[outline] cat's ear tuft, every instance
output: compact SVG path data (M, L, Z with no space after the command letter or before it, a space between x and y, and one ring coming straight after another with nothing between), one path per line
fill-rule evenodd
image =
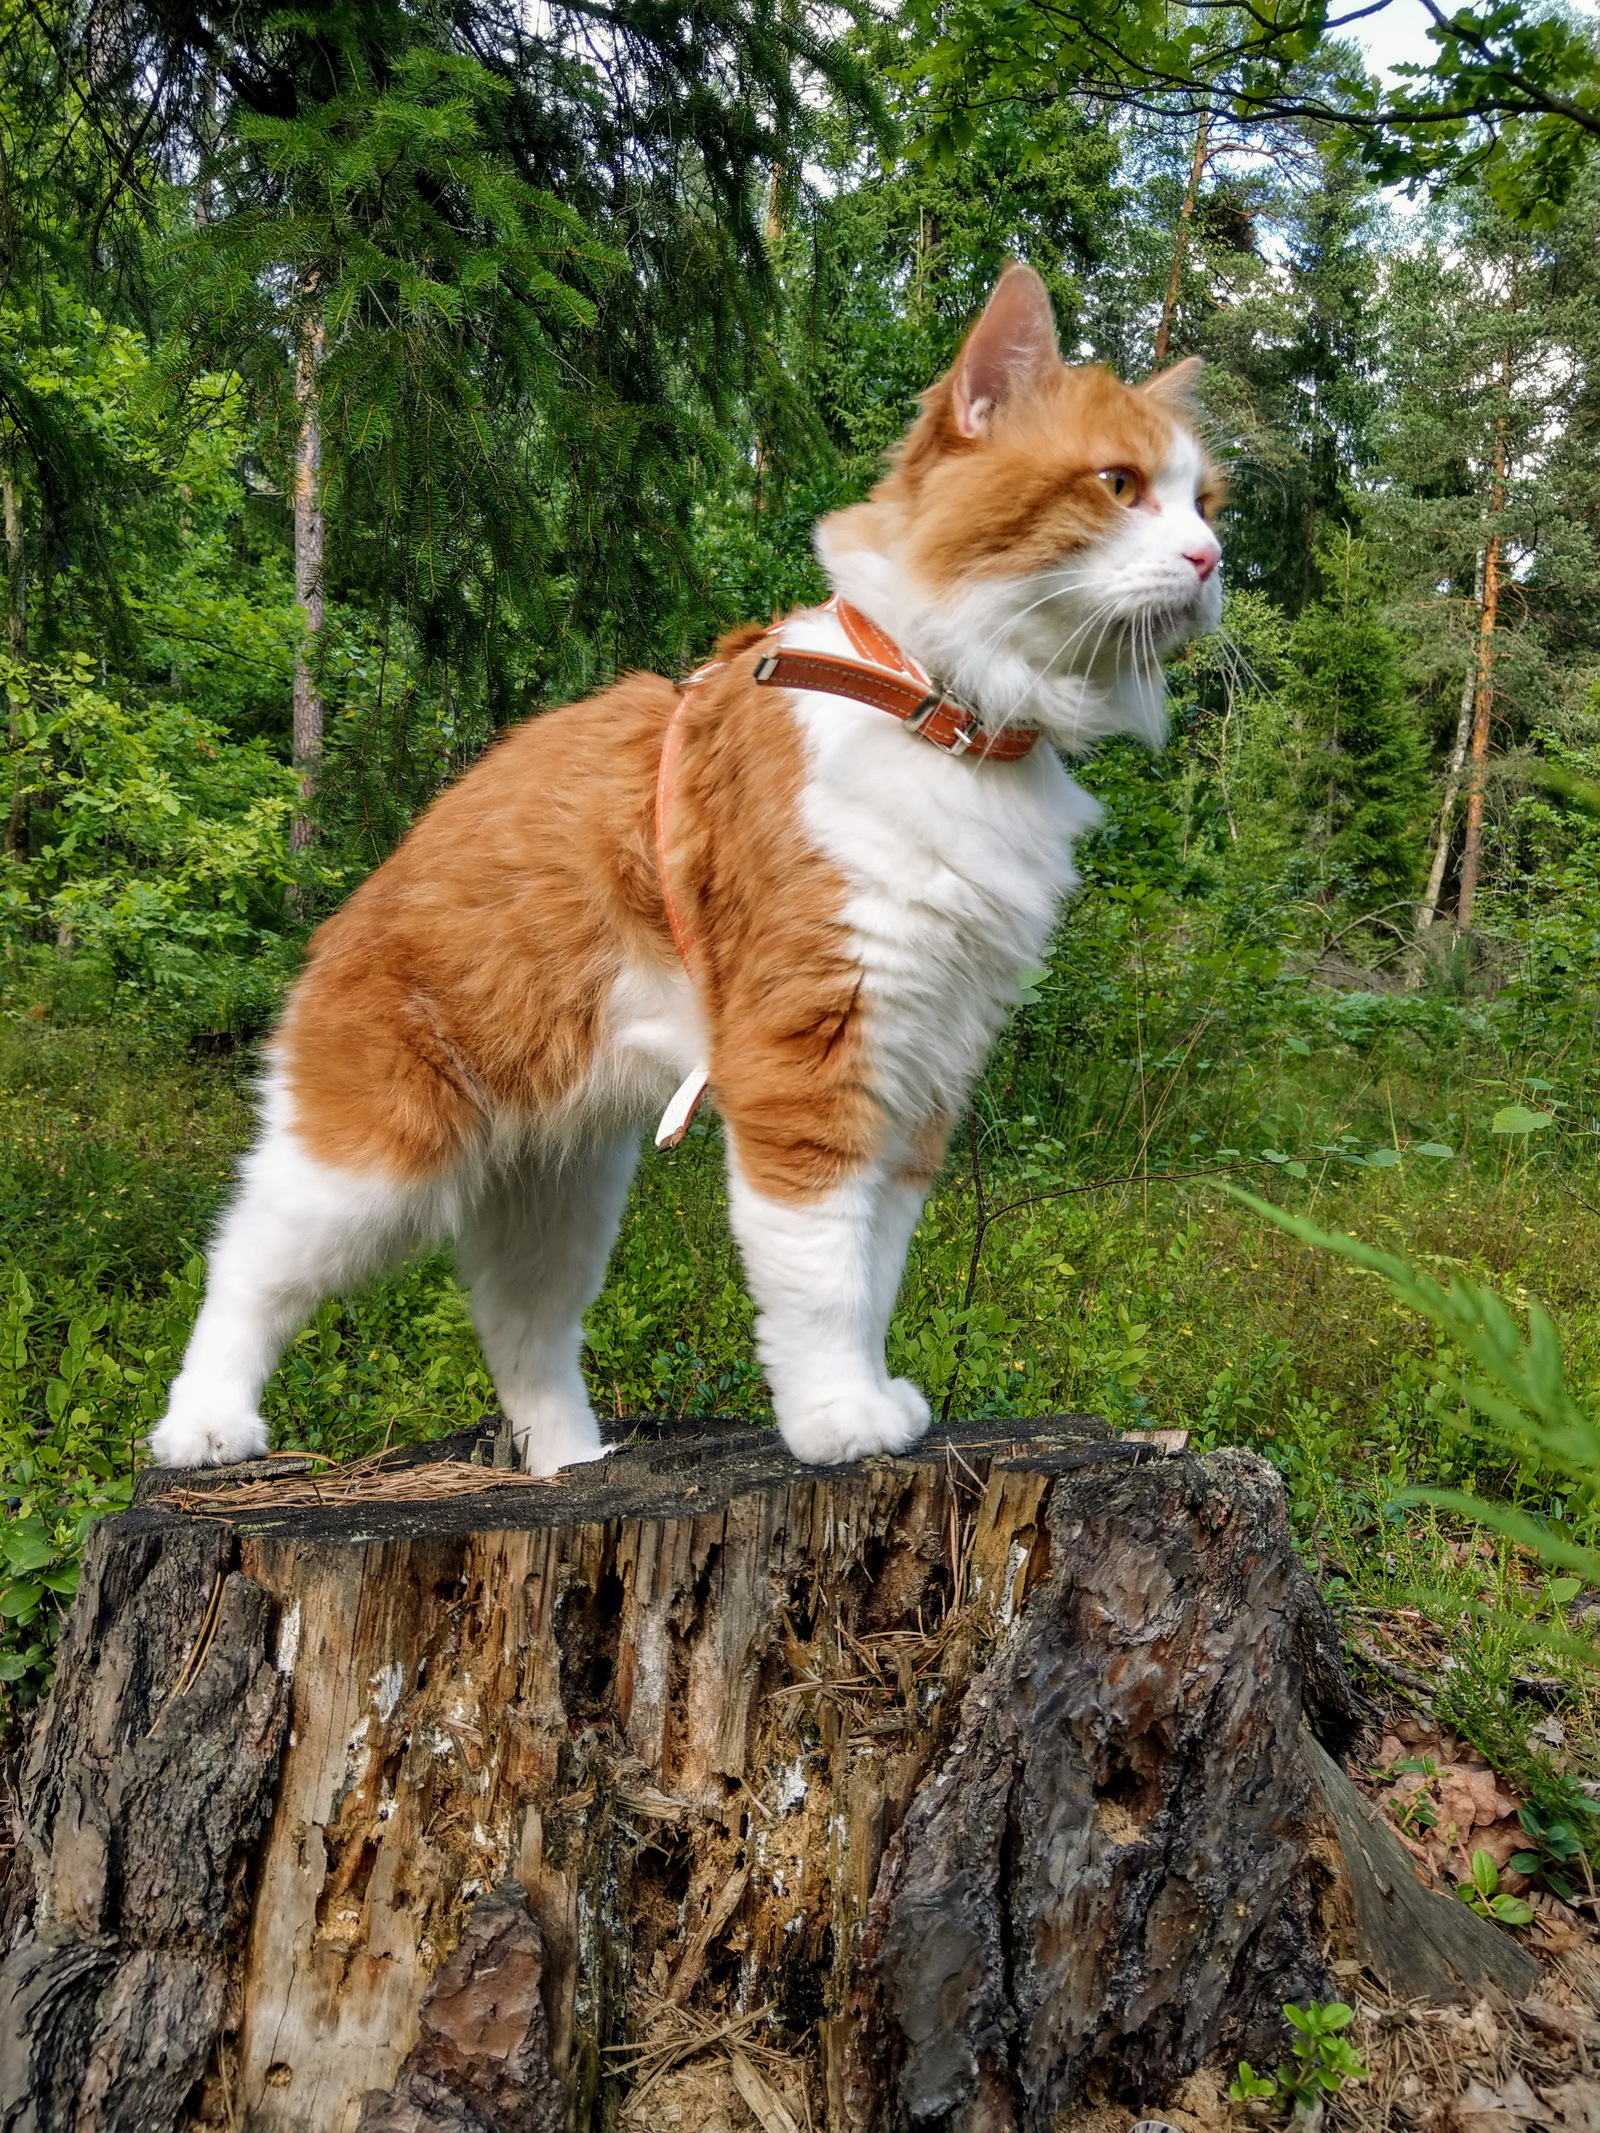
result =
M967 337L953 373L951 411L958 431L968 438L985 435L999 406L1035 388L1059 363L1053 312L1046 287L1035 271L1014 261L1006 267L980 318Z
M1194 392L1204 365L1202 357L1190 356L1173 366L1150 377L1138 388L1144 395L1167 407L1186 412L1191 411Z

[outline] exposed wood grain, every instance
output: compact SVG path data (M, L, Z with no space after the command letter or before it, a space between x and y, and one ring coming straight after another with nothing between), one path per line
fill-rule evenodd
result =
M509 1882L475 1903L457 1948L435 1977L419 2009L420 2035L390 2092L368 2092L358 2120L359 2133L567 2133L567 2095L550 2062L547 2024L539 1990L544 1966L543 1939L522 1889Z
M845 2123L864 2130L910 2125L950 2133L1046 2128L1090 2087L1134 2104L1159 2100L1209 2055L1234 2056L1277 2032L1281 2002L1331 1997L1331 1980L1315 1938L1304 1848L1309 1787L1300 1752L1305 1671L1295 1632L1306 1600L1275 1474L1250 1454L1226 1452L1148 1470L1075 1474L1056 1484L1047 1515L1051 1571L968 1693L952 1750L921 1787L888 1853L870 1906L841 2103Z
M1313 1738L1303 1743L1312 1774L1335 1825L1352 1915L1354 1953L1396 1996L1425 1998L1438 2004L1475 2001L1492 1985L1521 2000L1543 1976L1539 1963L1504 1932L1460 1903L1424 1887L1413 1861L1373 1803L1363 1795Z
M802 1471L767 1431L658 1432L551 1487L416 1501L264 1505L195 1520L148 1499L206 1476L148 1478L137 1509L103 1528L27 1773L28 1858L38 1883L0 2063L18 2110L0 2133L132 2125L102 2099L162 2059L168 2087L145 2094L139 2133L226 2122L237 2133L542 2133L557 2083L578 2133L615 2128L643 2024L768 2010L740 2048L781 2110L756 2046L807 2067L819 2127L1038 2128L1090 2082L1133 2098L1257 2032L1282 1999L1321 1987L1304 1844L1308 1780L1295 1744L1303 1707L1336 1750L1360 1723L1326 1615L1290 1547L1277 1477L1241 1453L1201 1460L1107 1440L1103 1424L1071 1417L952 1428L901 1459ZM141 2027L127 2005L134 1954L167 1964ZM470 1457L459 1438L418 1457Z

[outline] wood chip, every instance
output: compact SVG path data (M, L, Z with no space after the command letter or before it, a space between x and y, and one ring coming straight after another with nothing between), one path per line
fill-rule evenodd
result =
M667 1997L672 2004L680 2005L687 2000L698 1982L710 1949L731 1918L744 1894L749 1878L748 1868L741 1867L727 1881L716 1897L705 1919L690 1941L670 1984Z
M783 2100L738 2047L730 2045L728 2055L734 2085L743 2101L757 2120L763 2133L800 2133L800 2128Z
M1589 2047L1600 2042L1600 2022L1591 2014L1579 2009L1562 2005L1540 1996L1531 1996L1521 2004L1520 2012L1538 2027L1556 2035L1569 2037Z

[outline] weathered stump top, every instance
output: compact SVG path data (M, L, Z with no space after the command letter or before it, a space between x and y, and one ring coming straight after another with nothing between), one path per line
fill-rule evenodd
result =
M1104 1463L1136 1464L1163 1455L1159 1445L1133 1436L1115 1440L1103 1418L1086 1414L1062 1414L1009 1422L965 1421L936 1427L907 1452L834 1467L805 1466L788 1451L774 1428L723 1417L707 1420L633 1419L608 1426L613 1448L605 1458L566 1470L546 1484L495 1487L487 1470L497 1434L493 1423L394 1452L385 1468L396 1473L448 1461L481 1463L487 1469L482 1493L392 1501L232 1508L226 1496L241 1483L280 1480L298 1490L313 1479L312 1463L272 1457L226 1468L146 1469L136 1487L135 1514L175 1515L164 1499L182 1490L216 1498L199 1516L224 1516L240 1533L290 1540L355 1543L695 1517L722 1510L739 1497L810 1483L822 1485L875 1472L949 1466L958 1476L977 1456L985 1466L1053 1476Z

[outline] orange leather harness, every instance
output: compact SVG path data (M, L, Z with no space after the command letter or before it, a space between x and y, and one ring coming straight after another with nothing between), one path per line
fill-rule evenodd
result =
M835 614L859 659L851 660L827 653L778 649L758 657L752 675L758 686L822 692L854 699L898 717L910 732L952 755L1011 762L1028 755L1040 736L1036 728L1020 725L989 734L973 711L950 698L866 616L836 595L820 612ZM668 858L668 835L685 715L700 687L726 663L713 660L689 675L664 736L656 786L655 827L657 865L666 916L684 969L693 980L693 933L672 892ZM675 1094L656 1133L657 1146L675 1146L682 1139L707 1084L707 1071L697 1066ZM778 623L767 634L774 635L786 625Z
M1037 729L1023 724L992 734L984 729L976 713L945 695L870 619L836 596L821 612L833 612L861 660L853 661L825 653L780 649L757 660L753 677L759 685L831 693L864 702L899 718L914 733L950 754L1009 761L1028 755L1040 736Z

